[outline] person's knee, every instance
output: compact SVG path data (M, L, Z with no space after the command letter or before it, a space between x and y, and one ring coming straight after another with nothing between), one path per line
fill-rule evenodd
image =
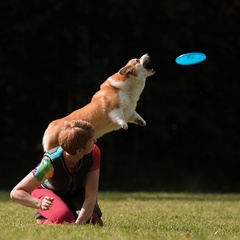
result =
M56 224L61 224L65 222L71 223L75 222L76 218L73 213L69 210L68 209L64 211L59 209L59 210L54 212L52 211L42 211L40 214L50 221Z

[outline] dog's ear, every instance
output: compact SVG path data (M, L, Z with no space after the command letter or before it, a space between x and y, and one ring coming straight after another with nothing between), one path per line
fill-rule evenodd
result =
M127 75L127 74L132 72L132 67L130 66L126 66L122 68L119 70L119 73L122 75Z

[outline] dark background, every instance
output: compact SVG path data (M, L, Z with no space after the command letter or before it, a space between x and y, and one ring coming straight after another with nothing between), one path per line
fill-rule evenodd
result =
M119 0L85 1L50 0L46 1L38 0L25 1L9 0L1 0L0 5L0 35L1 119L1 148L0 189L10 189L40 161L43 153L41 143L43 133L50 121L64 116L88 103L93 95L99 88L100 84L126 64L128 60L149 53L152 67L156 70L156 74L147 79L146 86L138 103L137 111L147 122L146 126L142 127L131 124L128 131L122 130L107 134L98 140L102 153L102 162L100 182L100 190L147 191L240 192L239 127L239 98L240 0L211 0L207 1L187 0L176 1L133 0L129 1ZM175 63L175 59L178 55L194 51L203 52L208 56L205 62L191 66L180 66Z

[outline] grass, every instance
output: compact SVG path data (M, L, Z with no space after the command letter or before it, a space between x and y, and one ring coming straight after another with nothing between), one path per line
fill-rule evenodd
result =
M179 193L166 193L156 192L152 193L142 192L127 193L113 192L100 192L99 197L99 203L103 213L104 226L102 228L89 225L79 226L75 225L45 226L36 224L33 218L36 210L24 207L10 200L8 192L0 192L0 240L34 240L59 239L122 240L144 240L148 239L173 240L181 240L185 239L200 240L239 240L240 236L240 195L236 194L201 194Z

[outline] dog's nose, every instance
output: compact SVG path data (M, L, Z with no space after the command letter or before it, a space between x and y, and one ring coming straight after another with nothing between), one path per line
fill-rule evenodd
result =
M141 58L141 59L145 58L149 58L149 54L148 53L144 54Z

